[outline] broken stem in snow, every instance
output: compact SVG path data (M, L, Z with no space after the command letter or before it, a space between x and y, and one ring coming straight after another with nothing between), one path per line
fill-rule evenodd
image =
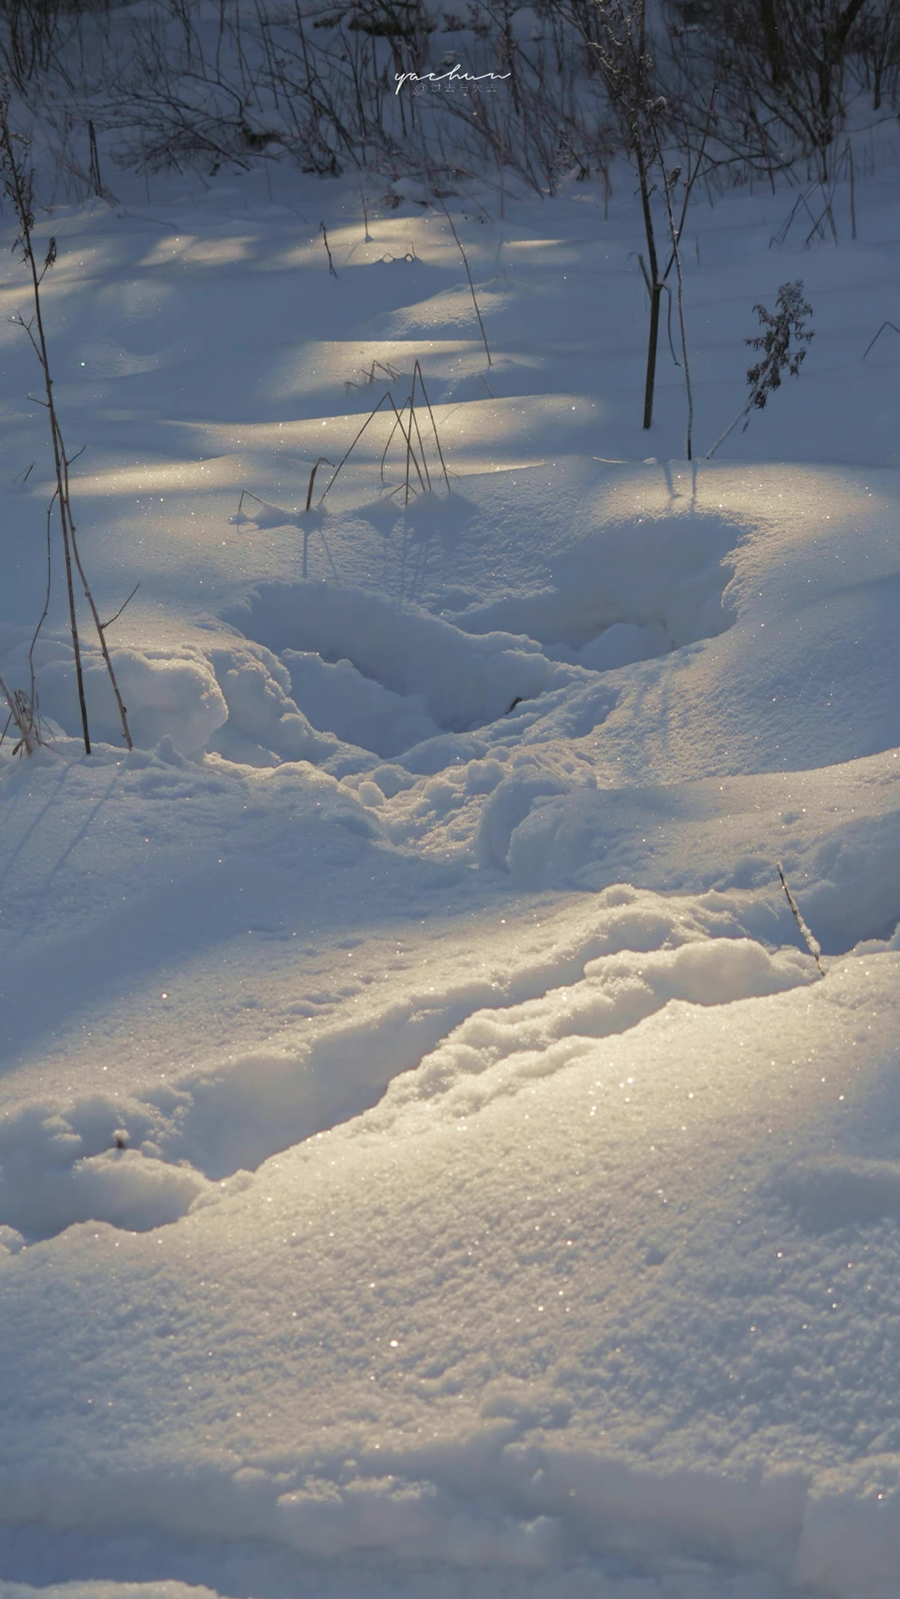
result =
M29 698L25 691L9 689L2 674L0 674L0 695L6 702L9 713L6 725L0 735L0 742L2 742L10 721L14 723L19 733L19 741L14 748L14 754L18 754L23 748L29 756L41 742L33 700Z
M328 267L330 275L337 279L338 275L334 266L333 260L328 240L327 229L323 220L320 224L320 231L322 235L328 262Z
M315 480L318 468L320 464L331 464L328 459L320 455L312 466L309 477L305 507L306 512L310 511Z
M780 860L776 865L783 890L800 932L815 962L821 976L825 975L821 959L821 947L804 920L797 904L792 895L787 883Z

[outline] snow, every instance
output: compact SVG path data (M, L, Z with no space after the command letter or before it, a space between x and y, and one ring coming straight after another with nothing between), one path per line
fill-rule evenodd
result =
M104 618L141 586L108 635L136 746L127 754L106 672L85 626L86 690L95 752L83 754L60 571L33 659L46 744L27 759L0 745L2 1119L0 1123L0 1594L3 1599L492 1598L539 1599L894 1599L900 1583L900 1415L896 1391L900 1215L896 360L884 342L861 361L874 327L896 313L890 169L857 181L858 241L770 246L792 197L734 191L689 215L697 259L685 263L699 440L712 440L739 407L751 304L802 275L817 329L803 372L710 461L683 461L681 375L661 357L658 419L648 439L638 426L644 293L632 258L640 219L623 169L605 222L599 188L572 182L555 201L509 200L505 219L458 218L495 360L488 369L451 230L408 189L398 210L371 204L366 242L355 184L274 170L271 178L153 179L150 198L124 173L120 205L65 205L38 226L60 240L44 293L60 410L71 449L78 533ZM49 449L24 398L35 378L24 339L2 331L5 474L0 672L21 687L42 597ZM309 467L323 453L335 464L388 386L400 404L420 359L450 477L403 505L404 453L374 421L326 495L328 465L305 512ZM781 888L777 862L822 953L823 978ZM19 264L7 257L0 292L9 312L25 300ZM330 278L316 225L323 215L339 274Z

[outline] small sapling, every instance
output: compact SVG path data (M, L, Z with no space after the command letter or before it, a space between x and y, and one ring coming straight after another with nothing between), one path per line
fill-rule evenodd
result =
M812 315L812 306L803 298L804 286L802 280L780 285L774 314L759 302L754 307L761 322L761 333L743 342L761 353L759 361L748 370L747 379L750 389L747 401L735 419L720 436L707 454L708 460L740 422L744 422L743 432L747 428L752 410L765 408L771 394L780 387L784 373L797 377L814 333L805 326L806 318Z

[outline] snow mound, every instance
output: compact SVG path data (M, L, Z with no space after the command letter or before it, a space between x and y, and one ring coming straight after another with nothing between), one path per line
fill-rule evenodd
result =
M339 751L339 740L317 732L290 697L291 677L273 654L253 643L241 641L231 646L218 645L207 650L195 645L112 650L112 660L135 748L153 750L165 739L177 755L192 758L209 749L239 763L260 766L305 759L320 765ZM36 694L40 713L51 735L59 728L70 737L79 737L81 728L72 645L61 634L39 639L34 653ZM81 642L88 718L92 741L122 747L123 729L106 667L98 648ZM27 649L31 636L22 629L5 628L0 639L0 664L12 685L28 684Z
M243 1181L269 1158L368 1111L384 1125L412 1102L441 1102L440 1117L464 1117L496 1095L508 1097L567 1067L598 1039L628 1032L673 1001L708 1007L785 991L815 979L811 958L791 949L772 954L740 932L721 905L704 912L621 889L598 908L581 940L498 976L448 977L440 988L430 984L354 1020L322 1025L317 1034L290 1048L238 1053L178 1071L164 1083L115 1101L96 1096L61 1106L31 1105L5 1123L0 1146L0 1219L30 1238L50 1236L77 1221L94 1220L133 1230L151 1230L219 1197L210 1179Z
M177 752L188 757L201 750L226 720L229 712L210 663L201 650L187 645L166 649L157 647L112 649L111 655L122 700L126 707L131 735L137 748L151 749L167 736ZM42 717L72 736L78 736L81 726L72 645L62 634L39 637L34 653L36 695ZM98 647L82 640L85 697L92 740L122 747L123 730L107 670ZM23 686L30 681L26 654L31 635L22 629L4 629L6 650L0 653L4 675L12 685Z
M318 764L335 755L338 749L336 738L318 733L290 696L291 680L283 665L267 650L250 644L210 650L210 658L227 711L227 719L217 738L207 746L234 761L254 765L270 765L282 761L306 760Z
M751 940L725 938L642 957L629 952L588 963L581 982L543 992L541 974L518 973L518 988L537 988L537 996L508 1010L502 989L490 982L473 983L395 1003L364 1023L326 1029L317 1040L295 1052L243 1055L181 1077L174 1086L180 1105L178 1116L159 1142L169 1158L185 1158L215 1179L260 1166L267 1157L359 1115L387 1095L385 1115L411 1098L427 1101L453 1088L451 1114L462 1114L497 1090L509 1095L536 1077L552 1074L584 1050L586 1040L625 1032L675 999L702 1006L779 992L811 981L812 961L791 950L772 957ZM501 1087L473 1089L470 1079L509 1056L511 1064ZM162 1107L167 1096L151 1093L150 1099Z
M496 724L525 705L529 715L558 712L541 736L580 737L604 720L617 701L615 691L591 689L596 675L660 656L725 630L731 619L721 600L729 573L723 561L736 538L736 527L712 517L684 517L613 524L552 563L553 588L472 608L450 619L367 590L318 582L265 585L227 617L246 637L228 647L119 648L112 657L135 745L148 750L167 737L177 753L190 758L208 749L238 763L261 766L304 760L325 765L349 745L388 761L426 745L411 769L429 773L485 753L445 739ZM72 646L59 634L37 641L35 684L43 717L72 737L80 725ZM122 728L101 653L87 641L84 652L87 711L94 740L121 746ZM23 629L3 628L2 662L14 684L26 681L28 637ZM641 555L640 576L634 577L634 544Z
M193 1169L169 1165L138 1148L128 1148L129 1129L121 1127L123 1105L96 1098L75 1104L65 1115L47 1104L35 1104L4 1120L0 1133L0 1220L29 1239L48 1238L76 1223L91 1220L134 1231L147 1231L178 1220L208 1186L205 1179ZM143 1132L153 1121L144 1106L129 1121Z
M507 1009L475 1012L412 1072L395 1080L378 1119L382 1122L400 1105L442 1098L441 1116L465 1119L497 1095L509 1097L539 1078L553 1075L590 1051L594 1040L628 1032L675 1000L689 1005L716 1006L781 992L809 983L814 975L811 962L792 950L772 955L750 939L714 939L644 954L627 951L586 962L582 980ZM487 1072L490 1077L483 1083L472 1082Z

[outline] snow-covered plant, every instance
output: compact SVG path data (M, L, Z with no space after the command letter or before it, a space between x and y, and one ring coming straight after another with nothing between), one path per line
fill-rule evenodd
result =
M43 741L40 722L33 695L22 689L10 689L0 673L0 701L5 701L8 711L6 724L0 731L0 745L5 740L11 722L15 727L19 735L13 750L14 756L24 752L30 755Z
M781 386L783 374L798 376L814 331L806 328L806 318L812 315L812 307L804 298L804 285L801 279L779 286L774 314L759 302L753 307L760 319L762 332L743 341L761 354L760 360L748 369L747 378L750 390L747 400L736 418L720 436L707 454L708 460L742 420L746 431L752 410L765 408L770 395Z

